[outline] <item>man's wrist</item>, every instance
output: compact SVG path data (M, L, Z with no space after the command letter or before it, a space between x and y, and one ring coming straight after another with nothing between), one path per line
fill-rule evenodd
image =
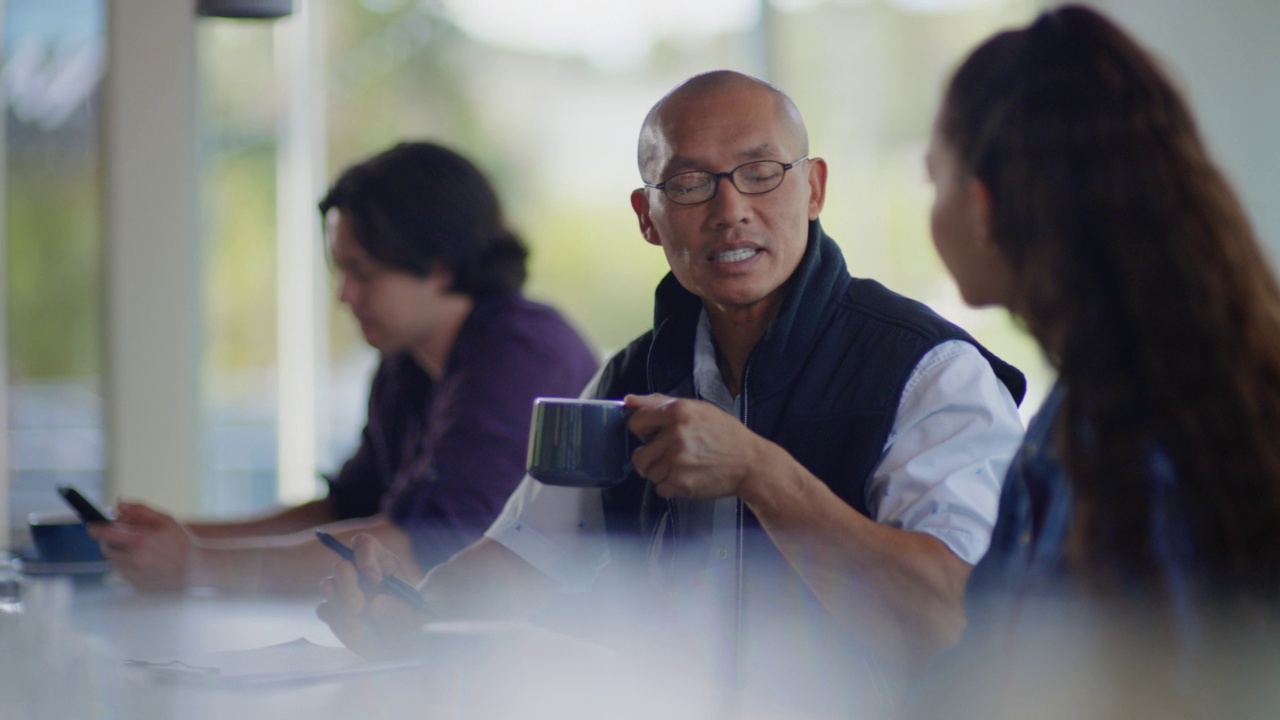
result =
M738 486L738 497L751 508L768 507L777 501L779 495L787 493L787 484L793 482L794 475L787 466L788 462L795 464L789 454L779 446L763 438L757 438L746 458L744 475Z
M185 566L184 578L186 587L196 587L217 588L223 585L221 578L225 575L223 566L229 560L228 553L217 548L206 545L194 538L189 537L184 560Z

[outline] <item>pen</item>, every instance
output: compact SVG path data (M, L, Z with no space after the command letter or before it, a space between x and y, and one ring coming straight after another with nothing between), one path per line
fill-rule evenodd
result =
M430 607L414 587L394 575L384 574L381 584L382 588L418 611L433 618L437 616L436 612ZM349 562L355 563L354 554L352 550L332 535L321 530L316 530L315 534L324 545Z

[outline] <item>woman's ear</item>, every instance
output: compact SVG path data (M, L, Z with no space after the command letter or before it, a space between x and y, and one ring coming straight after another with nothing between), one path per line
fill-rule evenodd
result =
M993 213L991 194L985 183L976 177L971 177L968 182L967 192L969 199L973 235L983 248L994 248L994 235L992 231Z
M994 208L990 191L986 184L977 178L970 178L966 191L969 196L972 248L983 265L989 297L988 302L1001 305L1014 311L1016 274L1004 248L997 244L994 232Z

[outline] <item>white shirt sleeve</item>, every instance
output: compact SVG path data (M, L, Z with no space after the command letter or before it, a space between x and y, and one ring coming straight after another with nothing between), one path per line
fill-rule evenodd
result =
M935 536L966 562L974 565L988 550L1004 476L1023 434L1022 422L1011 394L973 344L957 340L939 344L920 360L906 384L884 453L867 489L866 502L873 518L882 524Z
M499 516L484 534L513 552L558 583L563 592L584 592L589 590L597 574L610 561L600 489L548 486L527 475L508 499ZM593 397L603 372L603 367L587 384L579 397Z

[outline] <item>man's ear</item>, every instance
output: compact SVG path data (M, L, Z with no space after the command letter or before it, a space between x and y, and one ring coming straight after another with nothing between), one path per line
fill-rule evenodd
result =
M431 261L430 269L424 279L429 279L436 283L445 294L453 291L454 281L454 276L451 268L442 260L436 259Z
M825 203L825 192L828 168L823 158L811 158L807 163L807 176L810 192L808 208L808 216L811 221L817 219Z
M645 240L653 245L660 246L661 240L650 218L650 207L648 195L645 189L635 189L630 196L632 207L637 216L641 233Z

